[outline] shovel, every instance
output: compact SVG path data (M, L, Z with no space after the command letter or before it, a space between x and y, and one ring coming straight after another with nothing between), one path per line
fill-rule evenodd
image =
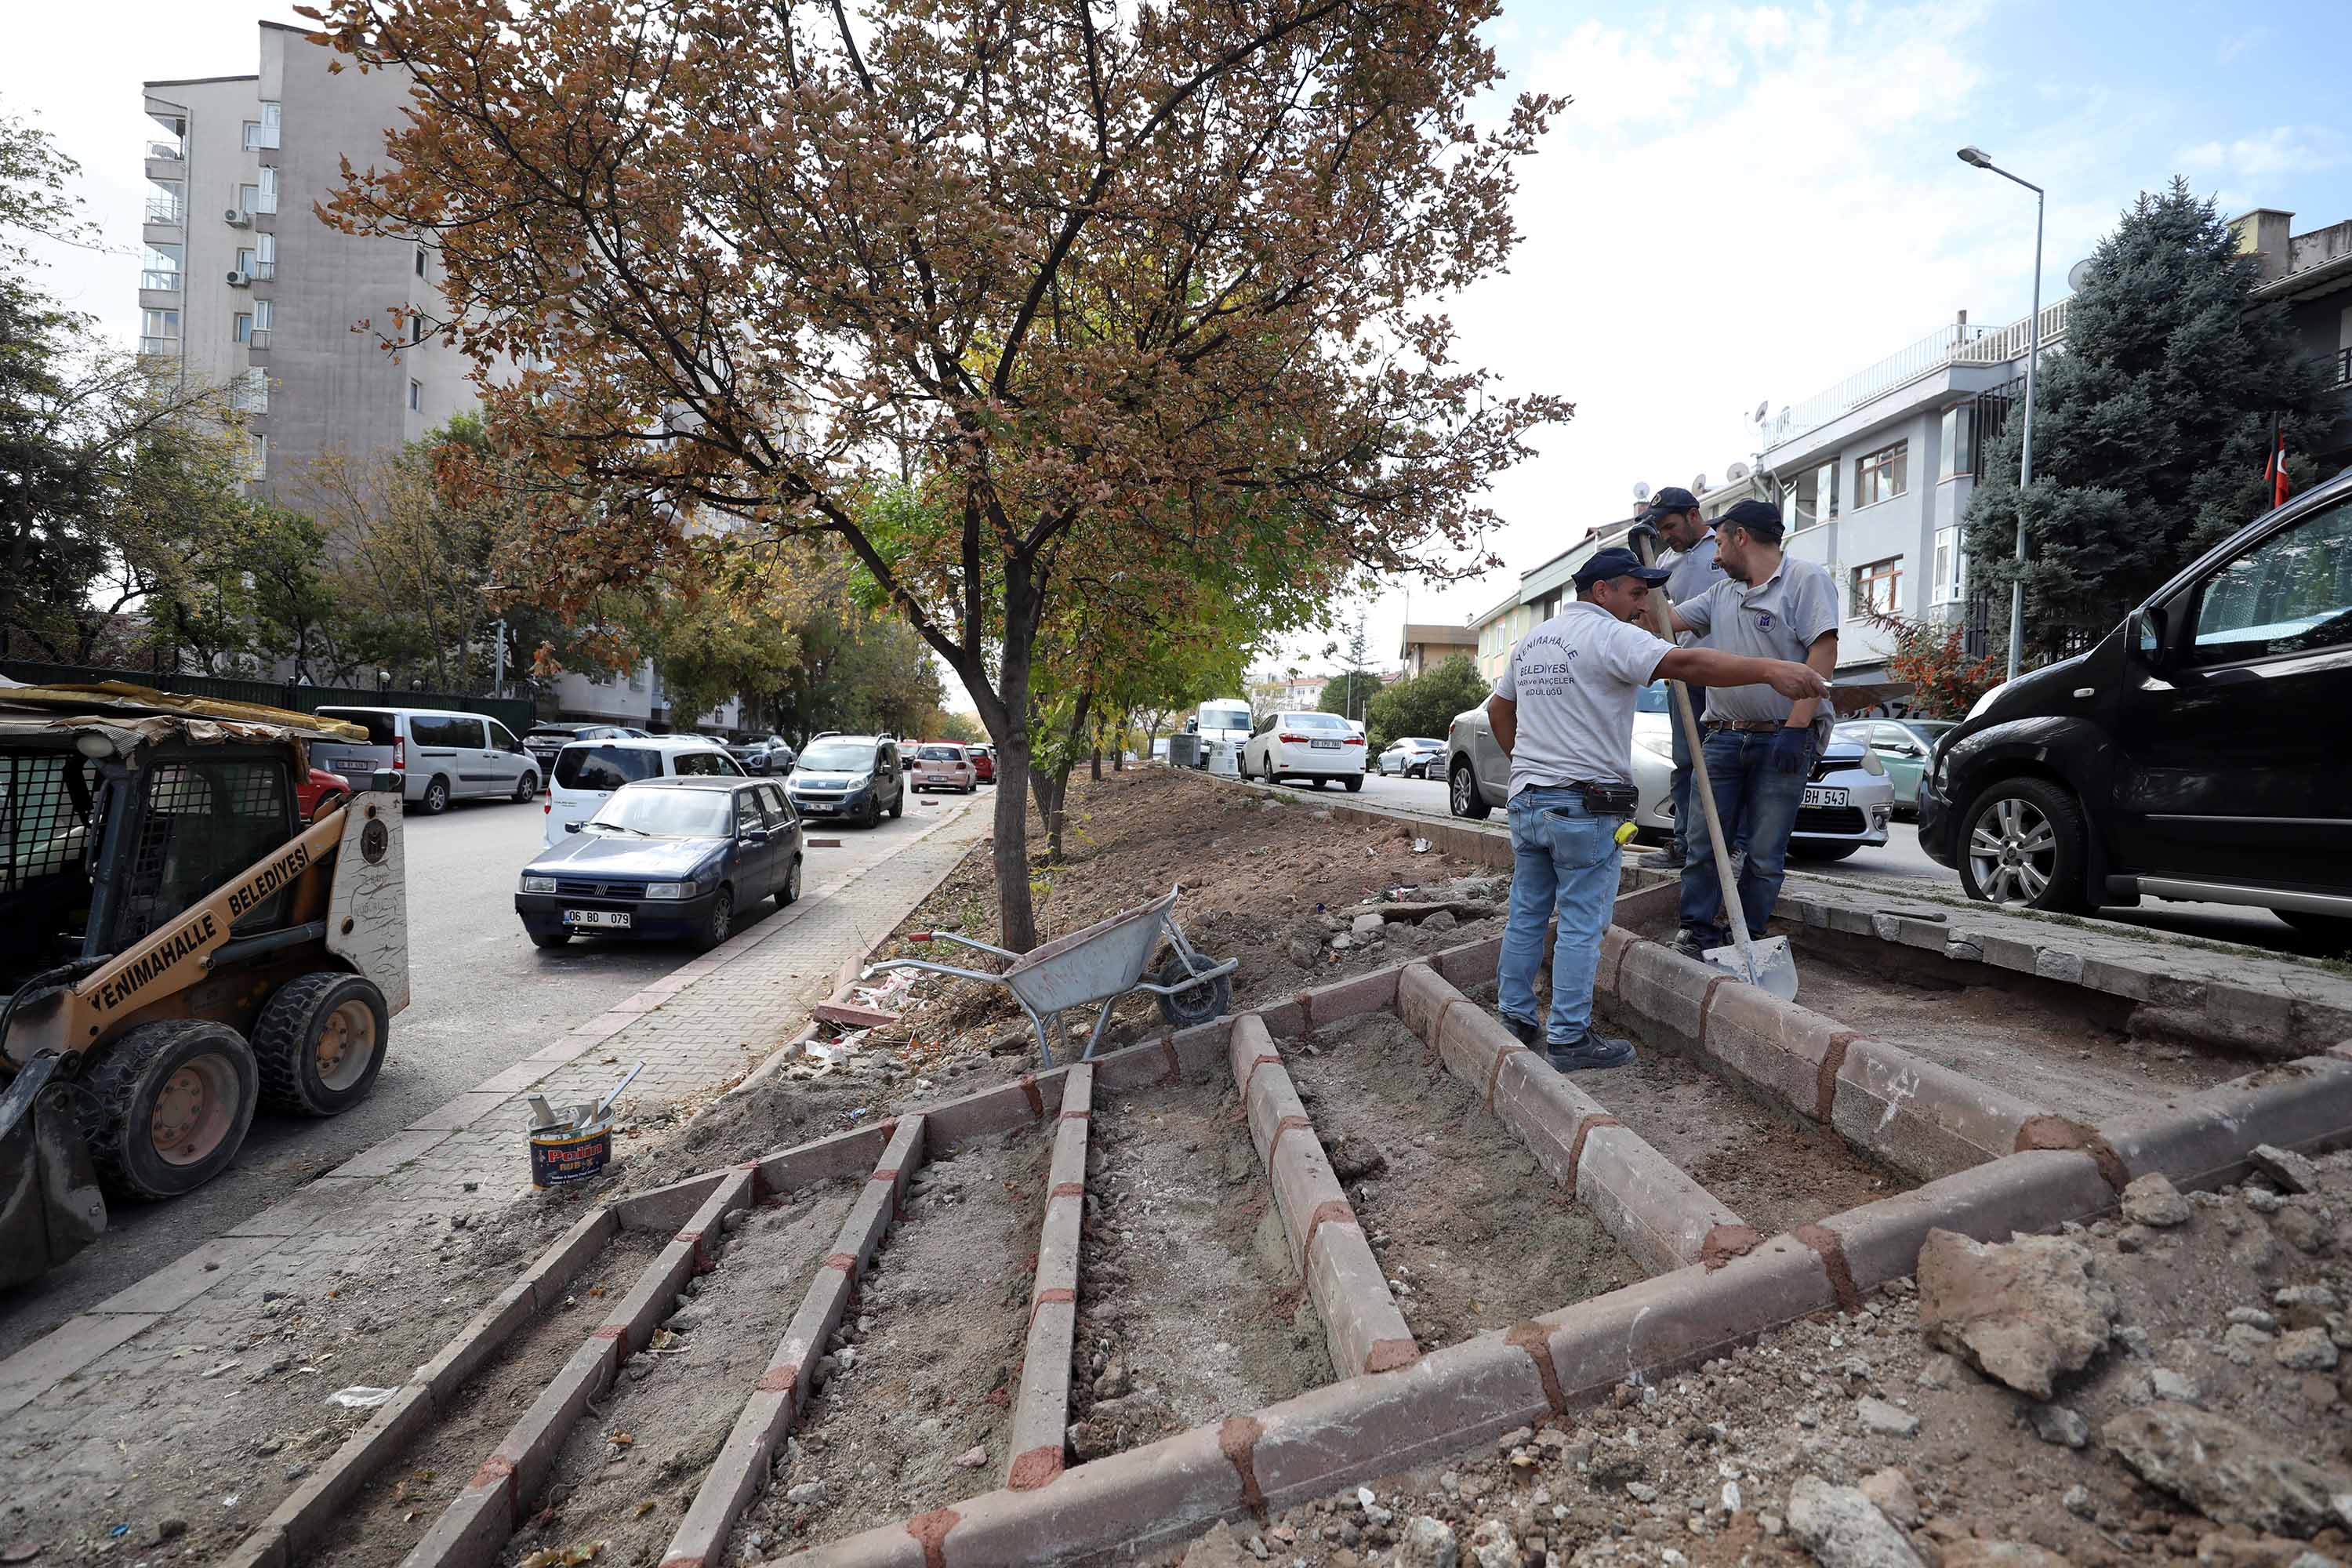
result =
M1798 993L1799 977L1788 939L1779 936L1753 940L1749 934L1704 753L1703 737L1685 684L1668 681L1673 703L1692 759L1692 793L1702 807L1726 919L1736 938L1732 944L1707 949L1703 954L1704 962L1780 999L1793 1002ZM1653 564L1657 551L1654 530L1638 526L1632 532L1631 541L1643 565ZM1648 601L1654 631L1671 642L1671 626L1662 596L1654 593Z

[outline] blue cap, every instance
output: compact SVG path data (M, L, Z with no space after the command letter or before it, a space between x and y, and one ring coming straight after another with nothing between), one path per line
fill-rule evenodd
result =
M1613 547L1600 551L1574 574L1573 582L1581 590L1599 581L1630 575L1653 584L1664 583L1670 576L1667 569L1644 565L1631 549Z
M1687 489L1670 486L1658 490L1637 518L1638 521L1654 523L1665 515L1699 509L1699 501Z

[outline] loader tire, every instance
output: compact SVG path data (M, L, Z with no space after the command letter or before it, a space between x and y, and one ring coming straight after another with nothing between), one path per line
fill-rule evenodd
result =
M389 1013L380 990L365 978L341 972L318 972L299 976L283 986L266 1003L255 1026L251 1045L259 1075L261 1107L276 1113L317 1117L332 1117L368 1097L384 1058Z
M217 1175L233 1162L249 1129L257 1097L257 1074L253 1050L235 1029L210 1019L176 1019L139 1026L102 1047L79 1081L81 1128L101 1185L110 1196L150 1201L182 1195Z

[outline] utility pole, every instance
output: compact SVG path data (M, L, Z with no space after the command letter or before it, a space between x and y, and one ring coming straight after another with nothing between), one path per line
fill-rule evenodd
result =
M2035 193L2037 202L2029 354L2023 397L2020 490L2014 558L2019 573L2012 584L2006 679L2015 680L2021 660L2024 594L2021 571L2026 560L2026 503L2032 473L2032 445L2033 408L2040 342L2040 300L2045 197L2042 188L1995 165L1982 150L1969 145L1957 153L1963 163L1998 174Z

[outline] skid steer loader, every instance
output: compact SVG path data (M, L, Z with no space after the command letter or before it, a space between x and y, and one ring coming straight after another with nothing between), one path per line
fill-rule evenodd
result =
M40 1275L103 1233L107 1199L156 1200L192 1191L233 1162L257 1109L305 1116L333 1116L368 1096L384 1059L390 1018L408 1005L406 919L399 783L388 771L304 826L296 791L308 773L305 737L345 739L349 726L285 710L203 701L110 684L103 687L0 689L0 1289Z

